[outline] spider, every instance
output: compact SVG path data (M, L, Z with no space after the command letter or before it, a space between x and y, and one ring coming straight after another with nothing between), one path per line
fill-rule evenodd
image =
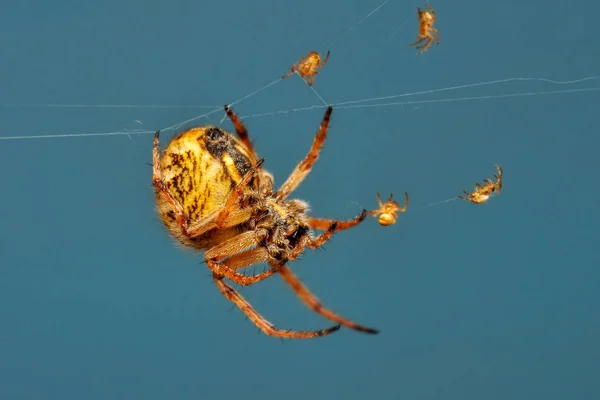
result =
M423 11L419 8L417 8L419 23L419 33L415 42L410 44L409 46L414 46L424 41L425 43L416 47L419 50L418 55L422 54L430 48L435 40L439 46L440 41L438 29L433 27L436 20L436 14L433 8L429 4L425 3L425 7L430 11Z
M379 205L379 209L372 210L368 212L369 216L377 217L379 215L378 221L380 225L384 226L388 226L396 223L396 219L398 218L397 212L405 212L407 208L409 201L408 195L405 191L405 201L404 206L400 209L398 202L392 200L393 194L390 195L385 205L382 201L379 193L377 194L378 198Z
M283 75L281 79L284 79L292 75L297 72L300 76L304 79L308 86L314 85L315 75L319 73L318 69L320 69L324 67L328 61L330 53L330 51L327 52L326 57L322 62L319 53L315 51L310 51L305 59L304 57L298 62L293 65L290 70L287 74Z
M232 302L260 329L269 336L285 338L312 338L327 335L338 330L341 325L364 333L377 334L377 330L360 325L338 315L326 308L301 282L286 264L296 259L306 248L315 249L327 242L334 233L356 226L366 218L366 210L353 219L342 221L307 216L308 204L301 200L287 198L310 172L325 141L332 110L331 105L327 108L309 152L277 191L273 189L273 176L261 167L265 159L259 159L252 145L246 128L230 107L226 105L225 110L237 133L237 137L218 127L209 125L186 130L173 138L160 156L159 149L159 131L155 133L153 151L153 184L155 188L158 212L169 233L186 247L205 251L204 260L212 272L213 281L221 293ZM224 277L246 287L267 278L275 273L279 274L305 304L315 312L337 323L329 328L316 331L299 331L278 329L261 315L235 290L225 282ZM270 267L267 271L249 277L236 271L265 261ZM317 236L313 236L312 229L325 231Z
M458 196L460 199L477 204L481 204L487 202L492 194L499 194L502 189L502 168L498 165L496 165L497 175L493 175L496 179L496 183L490 179L484 179L485 184L481 185L478 183L475 184L475 190L470 193L466 191L462 191L466 194L466 197Z

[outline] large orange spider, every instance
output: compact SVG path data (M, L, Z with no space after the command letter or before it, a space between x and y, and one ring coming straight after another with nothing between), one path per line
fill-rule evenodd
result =
M425 3L425 7L430 11L421 11L420 7L417 9L419 24L419 32L416 42L410 44L409 46L414 46L426 40L424 44L417 46L416 48L421 50L417 54L422 54L430 48L435 40L439 46L440 41L438 29L433 27L436 20L436 14L433 8L429 4Z
M331 105L327 108L309 152L277 191L273 187L273 176L262 167L264 159L259 160L248 135L247 129L228 105L225 110L236 129L238 138L218 127L209 125L186 130L173 138L160 156L159 149L159 132L155 133L153 151L153 176L158 212L169 233L186 247L205 251L204 260L212 272L214 282L223 295L235 304L259 328L267 335L284 338L312 338L326 335L338 330L342 325L361 332L376 334L377 330L357 324L330 311L305 287L286 264L294 260L307 248L316 249L328 241L335 232L355 227L366 218L366 210L352 220L342 221L307 216L308 204L301 200L287 198L310 172L325 141L332 110ZM252 285L277 272L309 308L338 324L318 331L298 331L278 329L255 310L241 295L225 282L224 277L243 286ZM272 268L260 274L248 276L236 271L263 262ZM319 236L313 236L313 229L324 230Z
M318 69L323 68L328 61L330 53L330 51L327 52L326 57L322 62L319 53L315 51L310 51L305 59L304 57L298 62L293 65L290 70L287 74L283 75L281 79L284 79L296 73L297 73L304 79L308 86L314 85L315 75L319 73Z
M380 225L384 226L388 226L396 223L398 217L397 212L405 212L407 208L409 201L408 195L405 191L405 202L402 208L400 208L398 202L392 200L393 194L390 194L389 198L385 204L383 203L379 193L377 193L378 200L379 204L379 209L372 210L368 212L369 216L377 217L379 215L378 221Z
M466 197L458 196L460 199L477 204L481 204L487 202L492 194L499 194L502 189L502 168L496 164L497 174L493 175L496 179L496 183L490 179L484 179L485 185L480 185L479 183L475 183L475 190L470 193L466 191L462 191L466 194Z

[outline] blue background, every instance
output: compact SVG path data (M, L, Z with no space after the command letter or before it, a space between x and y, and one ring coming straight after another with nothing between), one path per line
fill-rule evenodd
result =
M450 99L600 87L598 79L562 85L538 81L517 81L383 100L378 103L427 101L422 103L335 108L328 138L320 159L294 196L309 201L315 216L346 219L377 205L376 193L410 194L411 203L396 225L382 229L372 217L359 227L337 234L323 251L308 251L292 268L330 309L382 332L375 337L344 329L326 338L282 342L262 334L216 290L200 254L182 249L170 238L156 215L151 177L152 134L0 140L0 399L214 399L229 398L462 399L591 399L600 396L599 236L598 187L598 91L454 101ZM594 26L600 5L592 1L434 1L442 43L420 57L409 44L416 39L418 2L392 1L356 26L380 1L118 1L88 2L63 0L4 2L0 13L0 116L2 137L153 130L171 126L232 102L276 80L311 49L324 54L331 43L331 60L316 79L314 89L330 104L518 77L537 77L566 82L600 74L600 36ZM316 95L295 75L235 104L278 186L308 150L324 110ZM283 329L321 329L331 323L306 308L277 276L240 292L269 320ZM496 162L504 168L504 191L482 206L454 200L431 208L427 205L453 198L495 172ZM184 126L221 122L221 110ZM163 131L163 145L174 131ZM138 105L176 106L150 108Z

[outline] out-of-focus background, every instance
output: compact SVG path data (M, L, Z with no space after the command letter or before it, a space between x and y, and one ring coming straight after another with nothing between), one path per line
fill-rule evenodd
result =
M220 399L225 398L466 399L590 399L599 397L600 329L597 185L600 79L578 80L600 75L600 36L593 26L600 7L597 2L435 1L441 42L419 57L412 44L418 31L416 9L424 3L391 0L367 18L381 1L123 1L87 2L64 0L5 3L0 14L0 173L0 399ZM411 203L396 225L383 229L373 217L357 228L337 234L322 251L309 251L291 267L326 306L351 319L382 330L376 337L344 329L326 338L282 342L262 334L216 290L200 254L181 249L166 232L156 215L151 177L152 132L218 110L162 134L163 145L179 130L200 124L221 124L223 104L235 102L265 163L279 186L308 150L325 109L319 97L297 76L275 82L312 49L324 54L331 48L331 59L316 78L314 90L335 108L328 138L320 159L294 196L308 201L315 216L345 219L377 206L376 192L402 200L407 190ZM282 329L312 330L327 327L331 322L308 310L277 276L240 292L268 319ZM451 200L495 172L495 163L504 167L504 191L482 206ZM80 133L101 135L34 139L5 139L24 136L70 135ZM521 77L551 80L508 80Z

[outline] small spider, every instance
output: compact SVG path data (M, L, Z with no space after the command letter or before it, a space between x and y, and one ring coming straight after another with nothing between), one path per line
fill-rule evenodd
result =
M385 205L382 201L379 193L377 194L378 198L379 205L379 209L372 210L368 212L369 216L377 217L379 215L378 221L380 225L384 226L388 226L396 223L398 217L397 212L405 212L407 208L409 201L408 195L405 191L405 201L404 206L400 209L398 202L392 200L393 194L390 195Z
M296 73L297 73L304 79L308 86L314 85L315 75L319 73L318 69L320 69L324 67L328 61L330 53L330 51L327 52L326 57L322 62L319 53L315 51L310 51L305 59L304 57L298 62L293 65L290 70L287 74L283 75L281 79L284 79Z
M273 189L273 176L261 167L265 159L258 159L245 127L228 105L224 107L236 130L238 138L216 126L203 126L186 130L173 138L160 156L159 149L159 132L155 133L153 151L153 176L158 212L169 233L186 247L205 251L204 260L213 273L213 281L222 294L231 301L260 329L267 335L284 338L312 338L327 335L339 329L341 325L366 333L375 334L377 330L363 326L342 317L329 310L305 287L288 266L288 262L297 259L306 248L317 249L328 241L334 233L356 226L367 218L366 210L352 220L340 221L308 216L308 204L301 200L287 198L310 172L325 141L333 107L328 107L308 153L278 190ZM298 331L278 329L261 315L235 290L225 282L224 277L246 287L267 278L276 272L309 308L338 324L319 331ZM263 262L271 267L267 271L251 276L241 274L236 271ZM313 236L313 228L325 231L317 236Z
M430 11L421 11L421 8L417 8L419 24L419 32L416 42L410 44L409 46L414 46L426 40L424 44L415 47L420 50L418 54L422 54L430 48L434 41L439 45L440 42L439 33L437 29L433 27L436 20L436 14L433 8L429 4L425 3L425 7Z
M496 183L490 179L484 179L485 184L481 185L478 183L475 184L475 190L470 193L466 191L462 191L466 194L466 197L458 196L461 199L476 204L480 204L484 203L488 201L492 194L499 194L502 189L502 170L500 166L496 164L497 174L493 175L496 179Z

